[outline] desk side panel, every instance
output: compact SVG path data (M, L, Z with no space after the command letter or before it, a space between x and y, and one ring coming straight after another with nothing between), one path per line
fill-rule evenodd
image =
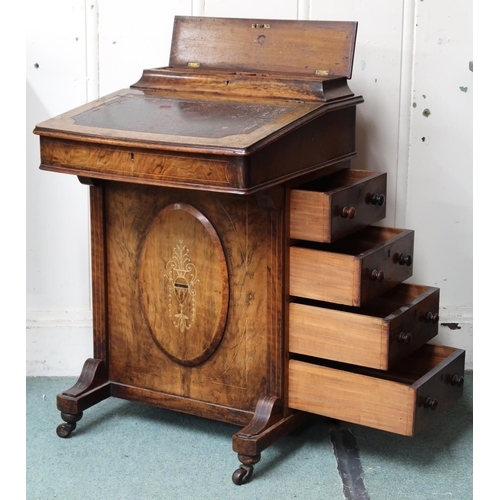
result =
M235 409L253 412L259 398L264 395L282 396L282 322L282 258L275 248L281 248L282 226L251 197L153 187L124 183L106 182L107 271L109 314L109 364L111 381L131 387L136 387L165 394ZM159 347L149 329L139 297L140 258L141 247L154 220L165 207L177 203L193 206L206 217L218 235L226 258L229 277L229 305L225 327L220 343L211 356L194 366L186 366L175 361ZM156 313L168 316L168 290L164 289L165 309ZM190 254L191 263L203 267L194 249ZM193 329L176 334L192 336L191 341L197 343L196 333ZM197 317L212 312L196 309ZM197 295L195 304L204 304L203 298ZM178 241L167 241L162 244L166 248ZM163 263L158 262L158 272L162 273ZM184 244L190 239L186 233Z
M250 186L266 185L285 181L299 176L351 158L356 155L355 144L356 114L356 106L352 104L346 107L334 108L309 121L305 121L299 126L259 149L251 156L248 171Z

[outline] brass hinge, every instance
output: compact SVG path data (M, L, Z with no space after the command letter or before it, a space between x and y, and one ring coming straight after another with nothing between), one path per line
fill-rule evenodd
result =
M188 62L187 66L191 68L196 68L200 67L200 63L198 62Z
M315 70L315 75L322 76L328 76L329 74L329 70Z

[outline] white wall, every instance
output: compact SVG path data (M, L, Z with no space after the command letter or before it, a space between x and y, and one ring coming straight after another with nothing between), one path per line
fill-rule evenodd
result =
M388 216L382 224L415 229L416 238L414 277L409 281L441 287L441 323L457 324L453 329L441 325L437 342L467 349L466 368L472 368L472 72L468 69L472 56L472 0L444 0L437 2L418 0L337 0L283 0L279 2L235 0L126 0L53 0L49 3L28 1L26 73L27 79L27 270L27 375L78 375L85 359L92 356L90 292L88 192L74 177L39 171L38 137L31 134L36 123L138 81L143 69L168 65L173 15L203 15L210 16L359 21L358 36L351 88L366 99L358 108L356 167L388 172Z

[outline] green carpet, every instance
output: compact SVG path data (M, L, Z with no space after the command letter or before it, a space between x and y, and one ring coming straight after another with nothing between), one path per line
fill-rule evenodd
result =
M262 459L255 467L253 478L247 485L235 486L230 477L239 464L236 454L232 451L231 437L239 428L231 425L111 398L87 410L71 436L66 439L59 438L55 431L61 420L55 405L56 395L74 384L75 378L27 377L26 428L26 500L78 500L235 499L264 500L270 499L345 500L345 496L331 437L332 429L352 433L357 444L366 490L364 496L350 496L349 500L397 500L472 499L472 374L466 374L464 396L454 408L447 411L432 425L415 438L407 438L359 426L317 417L301 430L280 440L262 453Z

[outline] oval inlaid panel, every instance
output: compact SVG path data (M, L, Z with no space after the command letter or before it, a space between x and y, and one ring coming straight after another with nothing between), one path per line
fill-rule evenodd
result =
M178 203L165 207L153 221L146 234L139 257L139 291L142 310L154 339L165 354L175 361L186 366L195 366L207 360L218 347L224 331L228 309L228 269L223 249L217 233L206 217L191 205Z

